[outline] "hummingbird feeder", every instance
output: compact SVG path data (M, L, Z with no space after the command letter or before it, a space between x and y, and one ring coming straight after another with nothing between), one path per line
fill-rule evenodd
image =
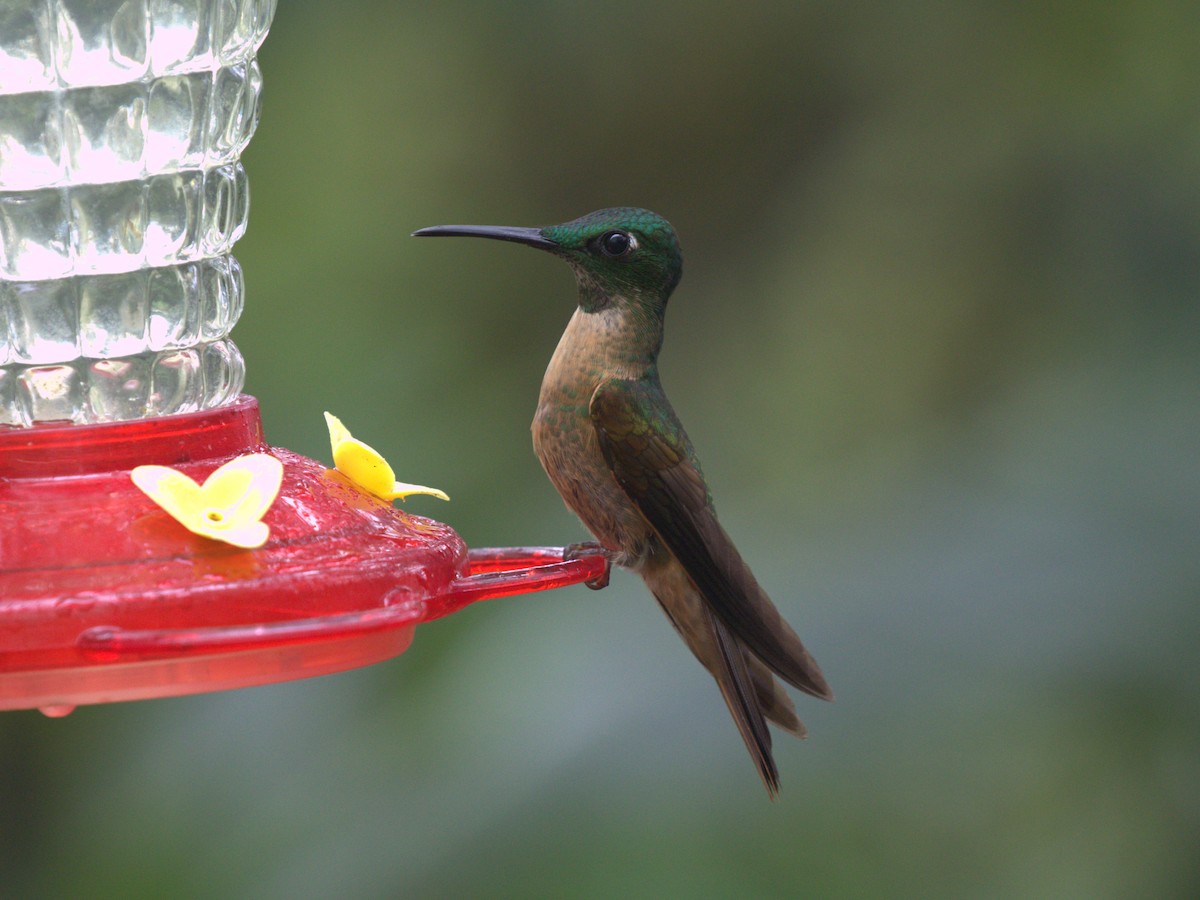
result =
M0 710L34 708L58 716L81 704L151 698L263 684L324 674L385 660L408 649L416 626L480 600L596 580L608 565L600 553L567 559L562 548L471 549L445 524L399 511L337 470L265 442L257 400L241 393L245 365L229 335L243 307L244 281L231 247L247 227L247 177L239 159L258 122L261 76L255 57L272 19L276 0L195 0L189 3L113 0L54 0L5 6L0 17L0 552ZM138 467L173 467L177 481L194 486L228 463L253 454L274 459L278 493L261 514L263 542L255 546L218 541L187 529L133 482Z

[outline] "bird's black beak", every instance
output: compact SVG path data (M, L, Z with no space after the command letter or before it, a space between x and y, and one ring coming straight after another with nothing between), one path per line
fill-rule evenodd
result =
M496 226L452 225L425 227L414 232L411 236L462 236L486 238L519 243L547 250L557 249L559 245L543 235L541 229L535 228Z

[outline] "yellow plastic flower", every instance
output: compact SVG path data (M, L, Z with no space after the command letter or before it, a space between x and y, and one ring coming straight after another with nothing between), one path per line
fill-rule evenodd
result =
M397 482L393 470L381 454L366 444L354 438L339 419L328 412L324 412L329 432L333 458L336 469L364 490L384 500L402 499L413 494L425 494L449 501L448 496L441 490L419 485Z
M200 485L179 470L157 465L141 465L132 470L131 477L135 485L187 529L195 534L243 548L261 547L269 537L269 527L260 520L277 497L282 483L283 467L279 460L265 453L255 453L236 458L218 468Z

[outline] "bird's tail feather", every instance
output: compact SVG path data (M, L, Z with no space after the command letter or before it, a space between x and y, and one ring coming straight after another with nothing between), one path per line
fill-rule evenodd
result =
M772 740L767 724L767 718L793 734L803 737L805 732L790 699L767 666L747 651L739 640L703 603L694 585L680 567L669 565L641 572L669 620L696 657L714 677L742 738L771 797L775 797L779 790L779 776L772 752Z

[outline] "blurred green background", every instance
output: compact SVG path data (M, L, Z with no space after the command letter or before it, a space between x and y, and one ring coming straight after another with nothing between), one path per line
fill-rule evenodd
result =
M115 897L1193 897L1200 888L1200 352L1200 20L1194 3L542 3L283 2L260 57L266 81L262 125L245 158L253 191L251 228L236 250L248 280L248 308L236 332L272 443L326 459L325 408L390 457L401 478L446 488L453 503L412 497L406 508L450 522L472 546L570 543L586 536L541 474L527 431L542 372L574 303L567 267L511 244L409 240L412 229L437 223L550 224L608 205L650 206L674 222L686 252L685 276L668 315L662 378L701 453L726 527L823 665L838 702L797 701L812 737L776 740L784 796L769 804L716 691L634 577L620 573L602 594L576 588L482 605L423 628L398 660L325 679L206 696L85 708L60 721L31 712L0 716L0 895Z

